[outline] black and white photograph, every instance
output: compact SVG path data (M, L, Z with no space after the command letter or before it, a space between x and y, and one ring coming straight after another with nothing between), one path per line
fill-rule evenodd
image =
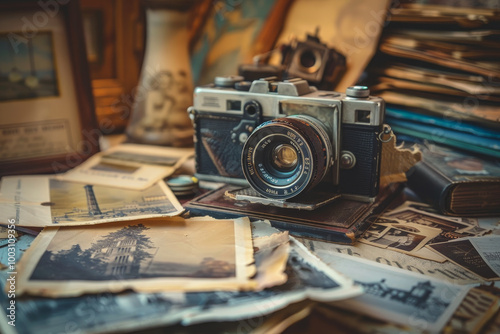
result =
M364 292L362 296L335 304L342 308L353 310L387 321L413 326L431 332L439 332L461 302L469 288L465 286L458 285L419 274L409 272L393 266L387 266L361 258L335 253L323 253L319 255L322 260L363 287Z
M367 241L371 241L381 237L382 234L383 236L383 232L388 229L388 226L380 224L371 224L362 236L361 238ZM379 222L379 220L376 221Z
M376 239L372 240L373 243L377 243L381 245L384 245L390 248L396 248L401 249L406 251L410 251L415 250L418 245L424 240L425 236L410 232L399 229L391 228L384 235Z
M441 233L441 230L430 227L402 221L395 219L379 218L369 228L360 239L360 242L372 245L378 247L385 248L417 256L417 251L421 250L428 242L432 240Z
M50 296L65 296L78 295L85 292L117 292L129 288L143 292L170 291L201 291L217 289L232 290L255 285L249 280L249 275L253 273L253 252L249 219L229 220L219 220L170 218L170 220L158 221L144 220L127 223L123 222L89 226L50 228L44 230L30 247L30 252L19 265L22 275L20 279L22 290L35 294Z
M409 208L411 211L423 213L424 215L428 215L444 219L445 220L450 220L455 221L459 223L464 224L471 226L477 226L481 217L461 216L457 216L443 215L436 209L429 204L421 202L406 200L402 204L395 208L390 211L395 214L395 213L401 211L405 211Z

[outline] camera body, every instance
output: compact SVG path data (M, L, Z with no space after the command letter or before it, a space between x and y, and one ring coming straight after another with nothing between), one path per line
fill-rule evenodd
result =
M318 36L318 30L314 35L307 34L306 40L300 41L293 41L292 43L282 46L282 65L284 68L284 79L299 77L306 80L312 85L324 90L329 90L333 89L346 70L346 57L334 48L330 48L325 44L321 42Z
M261 79L250 82L242 81L242 77L216 77L215 83L195 88L194 105L189 109L195 129L196 176L201 180L246 185L250 184L261 196L283 200L306 195L311 189L320 187L335 196L339 194L343 197L364 201L372 201L378 193L381 150L380 135L383 131L383 121L385 113L385 104L381 98L369 96L369 90L363 86L348 87L346 94L330 91L317 90L302 79L276 81L272 78Z
M238 68L238 74L242 76L247 80L255 80L265 77L275 76L280 79L301 78L305 80L311 85L323 90L332 90L337 84L345 73L346 69L346 59L344 55L333 48L329 48L326 44L322 43L318 36L318 31L313 35L307 33L306 40L301 40L293 39L290 43L281 45L279 49L281 53L281 65L272 65L261 61L267 57L276 50L255 57L255 63L251 64L241 64Z

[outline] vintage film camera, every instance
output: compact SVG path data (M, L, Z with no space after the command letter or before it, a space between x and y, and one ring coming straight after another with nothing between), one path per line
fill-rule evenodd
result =
M249 82L238 76L216 77L215 83L195 88L194 104L189 110L195 126L196 175L201 180L251 185L256 192L265 198L281 201L300 201L320 189L332 198L343 197L364 201L373 201L378 192L382 134L385 105L381 98L369 96L369 88L362 86L349 87L345 94L329 91L317 90L302 79L275 81L271 78L261 79Z
M254 64L241 64L238 69L238 74L242 76L247 80L255 80L263 77L276 76L281 79L297 78L298 77L308 81L309 84L324 90L332 90L342 77L346 70L346 59L344 55L333 48L329 48L326 44L321 42L317 29L314 35L307 34L305 40L300 40L294 39L288 44L283 44L278 48L265 54L254 56ZM281 55L281 62L280 66L262 63L263 59L269 56L278 50Z
M312 85L324 90L329 90L333 89L346 70L346 60L345 56L333 48L330 48L325 44L321 42L318 36L318 29L314 35L307 34L306 41L295 41L287 45L282 46L282 64L284 68L284 79L299 77L306 80Z

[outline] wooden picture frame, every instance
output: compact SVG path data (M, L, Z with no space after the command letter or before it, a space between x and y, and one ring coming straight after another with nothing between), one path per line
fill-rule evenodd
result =
M47 173L63 172L78 165L99 150L99 133L96 120L83 34L79 0L71 0L63 2L15 1L0 1L0 58L0 106L0 175Z
M144 51L144 28L145 14L140 0L80 0L82 11L84 34L87 40L87 52L97 120L99 128L104 135L122 133L127 125L134 101L135 91L138 85Z

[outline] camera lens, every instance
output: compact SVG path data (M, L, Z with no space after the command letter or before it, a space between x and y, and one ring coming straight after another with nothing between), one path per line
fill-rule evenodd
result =
M296 167L298 160L298 156L297 152L292 145L286 144L281 144L274 148L273 152L272 161L273 165L279 170L287 171L292 169Z
M320 182L326 174L330 166L333 155L333 151L330 137L321 122L313 117L304 115L296 115L287 117L275 119L262 124L253 131L245 143L242 153L242 167L244 175L251 186L258 192L264 196L277 199L288 199L296 196L312 188Z
M320 67L322 62L321 58L321 54L319 54L317 50L307 49L303 49L299 54L299 66L301 70L307 73L313 73L317 72Z

